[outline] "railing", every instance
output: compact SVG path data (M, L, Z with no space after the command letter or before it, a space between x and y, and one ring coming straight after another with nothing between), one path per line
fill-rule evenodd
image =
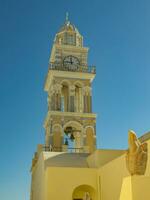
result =
M43 151L50 152L62 152L77 153L81 153L85 150L82 148L72 148L65 145L67 147L64 149L61 147L55 147L43 146Z
M51 146L43 146L43 151L47 151L45 152L49 151L51 151L53 150L49 147Z
M96 68L95 66L91 66L75 65L69 65L65 66L61 64L57 63L49 63L49 70L53 70L64 71L81 72L86 73L91 73L96 74Z
M83 152L83 148L68 148L68 150L67 148L68 152L73 153L82 153Z

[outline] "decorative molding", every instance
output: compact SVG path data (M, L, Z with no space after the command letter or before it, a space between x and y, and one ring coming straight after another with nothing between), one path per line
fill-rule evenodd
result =
M91 97L92 93L92 88L90 86L87 86L83 87L83 95L90 95Z
M91 83L95 77L95 74L93 73L87 73L75 72L67 71L63 71L63 74L62 71L53 70L49 70L46 78L44 89L46 91L48 91L52 81L53 77L57 77L64 78L68 77L74 79L90 80Z
M57 83L58 84L53 85L53 90L56 94L61 93L62 85Z
M75 86L74 85L70 85L69 88L69 95L71 96L75 96Z

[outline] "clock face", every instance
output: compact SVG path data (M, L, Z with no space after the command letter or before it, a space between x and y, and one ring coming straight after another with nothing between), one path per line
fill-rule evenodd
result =
M75 57L71 55L66 57L65 57L63 61L63 65L69 69L70 70L74 70L78 69L79 63L79 62L78 58Z

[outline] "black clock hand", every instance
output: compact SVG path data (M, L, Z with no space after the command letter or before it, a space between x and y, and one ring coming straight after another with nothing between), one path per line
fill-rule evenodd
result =
M65 61L65 63L70 64L72 62L68 61Z
M70 59L70 63L73 64L72 57Z

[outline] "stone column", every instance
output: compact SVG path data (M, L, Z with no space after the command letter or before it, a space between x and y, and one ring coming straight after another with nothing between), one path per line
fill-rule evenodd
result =
M48 93L47 102L48 106L48 110L51 110L51 98L50 93Z
M79 93L78 106L78 112L83 112L83 99L82 88L79 88Z
M88 89L88 113L92 112L92 93L91 95L92 91L92 88L90 86Z
M92 94L90 94L90 112L92 112Z
M53 141L52 148L53 146L53 151L61 151L62 150L63 140L62 129L60 125L58 124L56 125L54 125L53 128Z
M80 132L76 132L75 135L75 152L78 153L82 150L80 150L81 146L81 133Z
M88 104L88 113L92 112L92 98L91 94L88 94L87 98Z
M49 99L50 106L49 104L50 110L54 111L55 109L55 92L54 87L52 87L49 93L49 97L50 101Z
M86 141L86 127L84 127L83 132L83 152L85 153L89 153L89 146L87 146Z
M48 148L49 148L50 144L50 127L46 127L45 138L45 147Z
M72 84L69 88L69 110L70 112L74 112L75 110L75 86L73 85Z
M48 150L49 150L52 143L52 120L51 118L46 128L45 133L45 146L47 149Z
M60 111L61 111L61 92L59 90L59 93L57 95L57 104L58 102L57 106L57 110Z
M88 113L91 112L92 108L91 110L91 102L92 104L91 98L92 100L91 91L91 87L87 86L83 88L83 92L84 104L84 112Z
M87 98L86 97L88 96L84 95L83 98L84 98L83 103L84 101L84 107L83 105L84 109L85 114L87 111Z
M60 84L55 84L53 88L53 93L52 102L54 109L54 110L59 111L61 111L61 91L62 85Z

